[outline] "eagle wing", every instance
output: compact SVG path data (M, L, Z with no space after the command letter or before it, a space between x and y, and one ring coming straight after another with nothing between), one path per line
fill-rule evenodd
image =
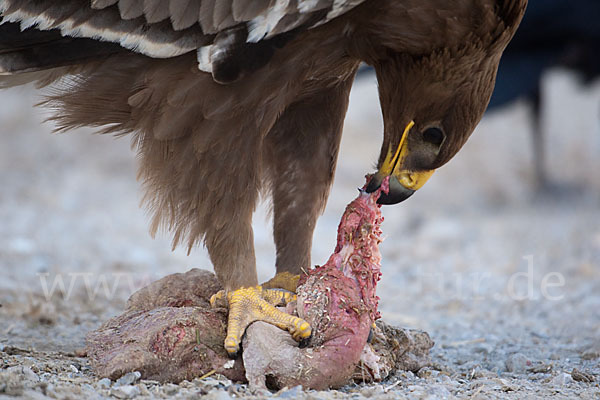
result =
M312 28L323 24L353 8L366 0L57 0L0 0L0 13L3 22L19 23L21 31L30 28L43 31L58 30L62 36L89 38L118 44L124 48L154 58L169 58L198 50L199 68L210 73L215 59L221 60L231 48L238 48L274 38L279 35Z

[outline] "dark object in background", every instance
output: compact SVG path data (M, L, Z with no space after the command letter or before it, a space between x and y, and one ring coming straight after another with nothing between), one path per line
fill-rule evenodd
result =
M523 20L513 39L508 46L500 62L495 89L490 102L488 110L492 110L522 98L532 103L534 114L532 134L534 158L535 182L539 191L552 193L556 187L548 177L544 168L545 161L544 152L544 135L541 122L541 109L540 86L542 75L545 71L553 67L565 67L580 74L585 84L589 83L600 75L600 0L530 0Z

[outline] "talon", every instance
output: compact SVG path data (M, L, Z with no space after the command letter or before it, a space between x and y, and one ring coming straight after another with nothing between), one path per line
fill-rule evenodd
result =
M227 293L225 290L220 290L220 291L211 296L210 300L209 301L212 308L221 307L227 307L228 298Z
M296 341L308 340L312 332L310 325L302 319L283 312L275 307L279 305L285 305L298 298L295 294L285 290L264 288L261 286L242 288L232 291L220 291L211 297L210 302L214 308L222 303L229 308L227 335L223 345L231 358L239 352L241 339L247 327L254 321L263 321L288 331ZM296 283L298 279L293 278L292 283Z
M237 338L228 336L225 340L224 342L224 346L226 350L230 356L234 356L238 353L239 349L239 340L237 340Z
M299 348L307 348L310 343L310 339L311 341L312 336L307 337L309 338L305 338L299 341L299 345L298 343Z

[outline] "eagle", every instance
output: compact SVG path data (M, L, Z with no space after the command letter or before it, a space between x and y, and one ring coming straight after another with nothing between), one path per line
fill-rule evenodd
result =
M227 335L223 346L234 355L247 325L259 319L288 330L298 341L311 337L311 325L277 310L274 306L291 295L280 289L294 290L301 271L309 268L313 229L325 205L334 175L344 118L355 73L362 62L375 68L384 127L380 156L366 190L371 193L389 180L389 192L379 197L380 204L396 204L408 198L461 149L484 113L492 93L500 57L519 24L528 0L0 0L0 85L9 86L33 81L48 88L43 104L55 111L52 118L58 132L84 126L97 127L100 133L130 134L139 159L138 177L145 190L144 201L151 214L151 234L164 229L173 234L173 246L205 244L217 275L225 289L214 296L211 302L229 307ZM258 284L253 243L252 216L261 192L271 195L274 239L276 247L276 276L263 285Z

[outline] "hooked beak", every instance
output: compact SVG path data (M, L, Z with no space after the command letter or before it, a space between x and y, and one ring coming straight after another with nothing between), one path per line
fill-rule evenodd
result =
M414 125L414 121L410 121L410 123L406 126L397 149L393 153L391 145L384 161L380 169L372 177L367 186L366 191L370 193L378 189L386 176L390 176L389 187L389 191L387 194L382 192L378 200L378 204L396 204L405 200L411 196L417 190L423 186L431 176L435 170L429 170L413 171L405 168L404 163L408 154L408 142L407 137L410 130Z

